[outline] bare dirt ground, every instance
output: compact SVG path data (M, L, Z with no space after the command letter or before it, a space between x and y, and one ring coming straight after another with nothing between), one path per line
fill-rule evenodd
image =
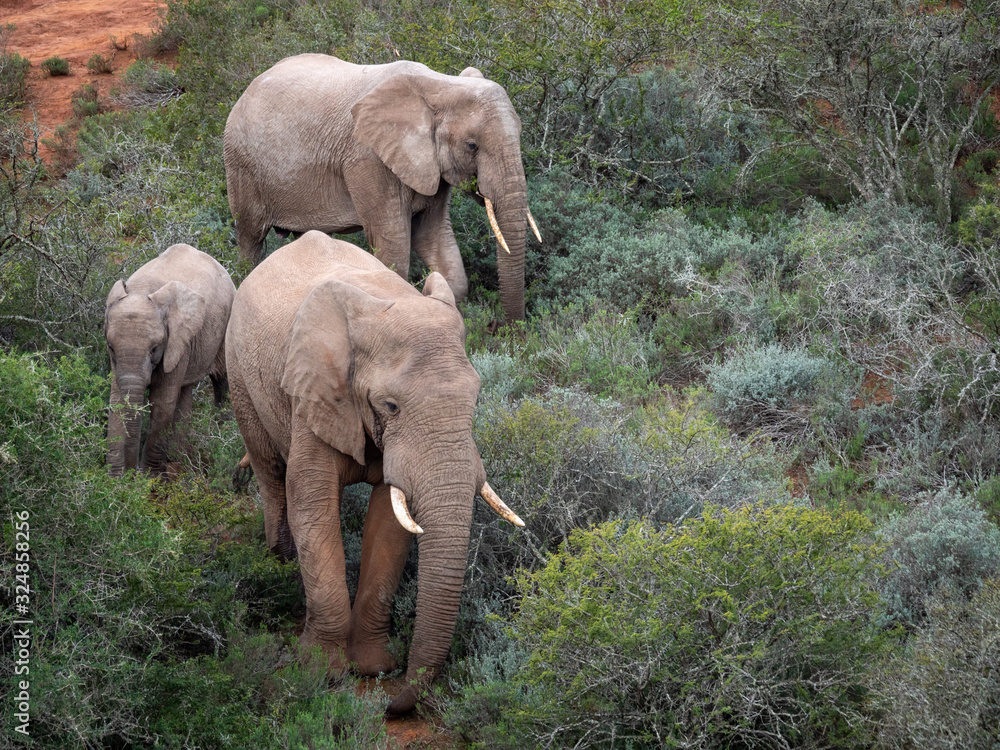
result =
M24 115L27 120L37 119L42 140L51 138L56 128L65 124L76 130L72 110L72 96L85 84L89 83L97 89L102 100L106 99L120 74L137 58L135 50L136 35L149 34L156 26L166 6L161 0L0 0L0 25L15 24L7 49L29 60L31 67L27 75L28 91ZM418 715L386 722L391 746L395 750L449 750L458 746L455 740ZM48 76L39 65L55 55L70 62L69 76ZM95 53L111 60L112 74L94 74L87 70L87 62ZM380 687L391 697L402 689L402 680L385 680ZM54 151L43 143L40 147L41 157L49 163L54 159ZM158 61L172 63L169 57Z
M102 98L106 98L117 77L136 59L133 42L136 34L148 34L156 24L165 5L158 0L0 0L0 24L13 24L16 28L9 39L8 50L19 54L31 63L27 78L28 92L25 113L26 119L37 118L43 139L51 138L55 128L70 121L72 117L72 97L84 84L91 83ZM69 60L69 76L48 76L39 65L54 55ZM111 60L113 74L92 74L87 69L87 62L94 53ZM43 159L50 161L53 150L43 144L40 149ZM112 43L112 36L120 46L129 45L123 50L116 50Z

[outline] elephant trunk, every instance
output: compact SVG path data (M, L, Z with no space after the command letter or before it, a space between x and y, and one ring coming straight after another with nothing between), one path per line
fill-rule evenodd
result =
M498 245L497 250L497 262L500 292L506 319L510 321L525 319L524 288L524 270L528 204L523 175L520 184L510 192L506 192L495 201L495 210L498 225L505 239L509 253Z
M524 298L524 271L528 208L525 176L517 144L512 144L508 149L513 155L481 169L478 185L481 193L492 205L495 223L491 220L493 231L503 235L504 243L497 241L497 263L500 293L505 315L508 321L523 319L525 315Z
M140 378L118 378L114 376L111 399L111 413L109 417L108 441L109 447L108 460L111 476L121 476L126 468L137 469L139 465L140 434L142 423L142 412L147 384Z
M399 715L411 711L422 691L436 676L448 655L458 614L467 562L474 490L471 480L443 488L439 478L433 491L415 493L415 519L425 532L418 537L418 589L414 632L409 652L407 672L407 686L388 707L388 714Z

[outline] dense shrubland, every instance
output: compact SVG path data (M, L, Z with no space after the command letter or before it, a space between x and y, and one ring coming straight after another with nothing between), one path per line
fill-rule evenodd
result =
M193 243L243 278L226 201L220 138L228 111L251 78L287 54L319 50L365 63L411 57L453 74L472 63L506 86L522 118L529 198L546 243L528 247L528 322L492 332L499 308L489 227L474 200L456 193L451 214L473 288L464 306L470 358L483 379L474 431L491 483L528 524L518 531L477 507L462 609L449 663L430 706L458 740L484 747L991 747L1000 740L997 673L1000 559L1000 184L1000 126L996 118L996 2L950 7L853 3L857 32L843 38L823 17L841 7L786 0L721 9L659 2L326 2L195 0L170 3L162 27L141 42L147 53L179 47L176 72L144 60L131 67L111 97L127 110L84 117L64 177L37 160L38 135L12 109L23 94L24 65L0 43L0 498L3 529L2 579L13 580L12 510L29 509L32 529L33 721L36 742L45 747L383 747L380 695L327 690L316 660L295 660L294 623L303 603L295 568L266 555L255 487L233 489L231 472L243 449L234 421L198 393L193 433L178 441L176 481L110 480L102 467L108 367L100 330L109 286L176 241ZM344 499L349 576L356 585L365 492L352 488ZM414 554L394 606L394 647L404 655L416 596ZM12 591L3 589L1 678L11 678ZM870 86L859 99L859 66L837 64L864 58ZM905 61L912 48L927 52L920 65Z

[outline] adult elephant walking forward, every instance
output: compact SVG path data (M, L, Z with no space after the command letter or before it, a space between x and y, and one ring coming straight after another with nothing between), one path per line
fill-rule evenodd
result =
M215 259L189 245L177 243L133 273L127 281L116 281L106 300L105 333L112 371L111 404L108 432L109 448L108 459L111 475L121 475L126 468L143 468L158 476L166 473L167 454L163 434L172 423L186 419L191 413L193 387L207 375L211 378L217 406L224 398L226 371L224 337L236 288L227 272ZM141 410L149 390L150 419L146 439L140 456Z
M526 221L538 232L528 210L520 144L521 123L504 89L470 67L457 76L443 75L410 60L364 67L321 54L304 54L284 59L254 79L230 112L223 137L228 194L242 254L258 263L266 235L272 226L282 234L316 229L325 232L350 232L362 227L378 258L406 279L412 250L432 269L443 274L458 302L466 296L468 282L449 218L450 188L475 179L498 241L497 260L502 303L508 320L524 318L524 269Z
M298 554L308 607L302 643L322 645L333 672L353 666L362 674L376 674L396 668L387 648L392 598L398 584L413 534L420 534L416 621L407 666L408 687L390 704L392 714L412 710L422 685L432 679L448 655L466 567L473 498L477 492L510 521L523 525L489 488L471 430L480 379L466 357L464 325L444 277L432 272L420 293L362 249L313 230L275 252L248 275L237 293L226 341L232 403L262 495L268 547L285 558ZM353 606L348 596L339 504L344 486L364 481L373 485L363 532L360 582Z

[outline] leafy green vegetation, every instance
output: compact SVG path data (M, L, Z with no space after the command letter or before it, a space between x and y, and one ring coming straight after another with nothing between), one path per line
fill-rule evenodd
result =
M450 215L470 279L466 348L483 381L473 429L490 483L527 524L518 530L476 505L462 606L450 657L428 710L444 719L457 742L477 747L990 747L997 735L996 638L1000 568L1000 178L995 14L981 1L956 7L914 2L817 5L784 1L715 6L621 0L313 2L294 0L171 0L157 29L132 41L140 55L113 89L82 88L72 102L81 129L52 134L62 178L39 159L39 133L12 108L24 99L27 61L5 51L14 28L0 28L0 568L5 582L16 572L13 512L28 511L31 526L33 738L42 747L381 748L387 744L378 689L359 698L351 681L329 688L321 659L300 652L293 634L304 603L296 564L280 564L265 550L257 485L233 482L243 446L235 421L198 388L192 424L175 438L171 481L108 478L104 465L109 371L102 334L103 302L110 287L174 242L190 243L221 261L238 283L251 269L238 257L226 195L221 136L230 108L252 78L286 55L319 51L366 64L413 58L452 75L471 65L505 86L520 116L529 201L545 242L527 247L527 321L501 328L492 235L478 202L456 188ZM356 589L366 490L351 487L342 502L349 588ZM406 655L417 591L414 551L394 603L391 648ZM12 678L13 590L0 589L0 679ZM148 58L177 48L176 70ZM5 727L14 724L10 702L0 708Z
M547 738L560 747L606 747L617 741L633 747L727 747L753 745L761 736L834 748L865 742L864 693L859 684L869 660L889 650L896 635L877 626L878 596L873 586L879 549L867 541L868 523L857 514L838 515L780 504L747 506L731 511L707 508L701 518L658 530L645 523L612 523L574 533L542 570L519 575L520 609L512 633L529 655L512 679L530 696L525 703L505 706L523 746L543 745Z
M53 56L43 61L39 66L50 76L64 76L69 75L70 65L68 60L57 56Z

